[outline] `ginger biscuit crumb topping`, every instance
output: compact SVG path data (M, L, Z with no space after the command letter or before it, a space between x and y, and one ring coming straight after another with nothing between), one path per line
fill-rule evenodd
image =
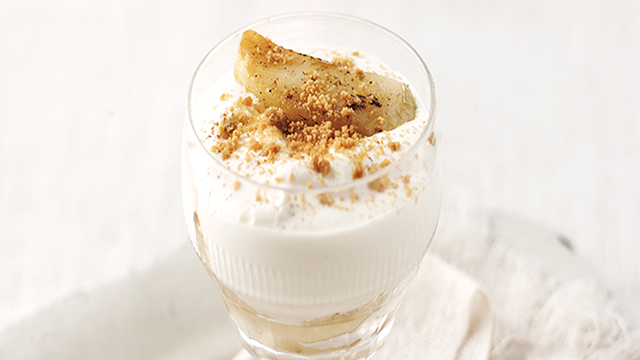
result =
M373 181L368 184L369 189L381 193L385 191L389 188L397 189L398 185L390 180L388 176L385 175Z
M351 189L350 190L350 199L352 203L353 203L358 200L359 200L359 197L357 193Z
M336 56L329 62L293 51L278 45L254 32L248 31L243 36L234 73L236 79L251 95L238 97L223 113L212 129L214 144L209 150L219 154L222 160L228 160L241 147L250 151L243 158L261 167L289 158L304 161L308 168L321 175L320 184L324 184L324 180L332 171L331 161L339 154L352 162L352 178L357 179L390 165L392 161L385 159L380 163L365 165L371 161L371 154L385 155L385 145L393 152L400 150L400 143L391 141L389 134L375 141L368 141L370 135L388 131L414 118L416 107L415 102L407 85L358 68L351 56ZM379 179L371 186L382 191L389 186ZM230 99L232 95L224 92L219 99L224 100ZM403 114L398 120L388 114ZM352 57L360 57L359 52L353 52ZM284 178L277 178L276 183L282 182ZM293 182L293 171L288 180Z
M331 170L331 166L329 161L318 156L314 156L312 161L313 167L313 168L316 172L320 173L324 176L326 176Z
M406 192L406 196L409 197L413 194L413 189L407 185L405 183L404 188Z
M320 204L327 206L332 206L336 203L335 202L333 198L330 194L319 194L317 197Z
M354 164L354 167L352 173L352 178L355 179L361 178L364 174L364 170L363 166L361 162L358 162Z
M364 156L351 154L353 149L362 143L364 136L356 131L353 125L344 125L339 130L335 130L329 121L311 125L303 121L290 121L281 109L273 107L264 107L258 102L254 102L251 97L240 97L233 104L222 116L216 127L217 140L211 148L212 152L219 153L223 160L229 159L240 146L244 146L252 152L257 153L259 160L265 163L271 163L278 159L284 148L285 156L296 159L309 159L309 168L326 177L331 171L331 152L351 155L357 168L354 172L354 178L363 177L365 168L358 164Z
M398 142L389 142L388 145L389 149L394 152L399 150L401 146L402 145Z
M348 68L355 68L355 64L354 59L348 56L336 56L330 61L333 63L337 65L342 66Z
M429 143L433 146L435 146L436 139L435 138L435 134L433 131L428 138Z

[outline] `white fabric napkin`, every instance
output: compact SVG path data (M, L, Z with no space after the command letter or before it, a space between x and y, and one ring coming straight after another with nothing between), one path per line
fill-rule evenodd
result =
M461 359L490 359L494 360L519 359L533 360L542 359L640 359L640 332L629 330L615 305L584 263L559 241L564 239L545 229L513 217L500 214L491 214L444 223L408 293L391 333L376 359Z

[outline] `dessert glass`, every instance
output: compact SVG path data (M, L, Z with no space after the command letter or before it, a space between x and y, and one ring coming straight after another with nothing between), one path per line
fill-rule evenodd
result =
M434 131L435 109L434 83L428 69L416 51L400 37L373 23L344 15L305 13L270 18L250 25L232 34L213 48L204 58L194 74L188 93L188 112L183 135L183 199L188 231L195 250L216 284L237 327L243 346L255 359L369 359L381 345L392 326L395 312L428 247L438 223L442 187L437 135ZM357 179L349 177L323 187L314 187L261 183L233 172L204 145L198 130L203 125L197 122L198 108L210 94L212 86L233 68L241 36L246 29L252 29L291 49L343 49L373 56L404 77L411 85L417 101L423 104L425 121L417 139L399 159L373 173Z

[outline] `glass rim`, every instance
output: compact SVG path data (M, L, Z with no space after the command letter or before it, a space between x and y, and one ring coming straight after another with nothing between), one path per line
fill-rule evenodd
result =
M357 17L338 13L324 12L294 12L265 18L251 23L231 33L209 50L198 64L190 81L187 94L187 110L191 128L201 147L212 160L238 181L247 182L257 187L290 193L298 193L315 194L341 191L367 184L386 175L400 164L412 156L423 143L427 141L434 127L436 110L435 85L431 72L422 58L412 45L397 34L386 28L371 21ZM428 115L426 123L420 135L410 148L390 165L357 179L351 179L327 186L313 188L291 187L262 183L246 177L230 169L219 159L206 148L195 127L191 98L194 84L205 62L221 48L246 31L262 24L296 18L331 18L344 20L368 26L384 33L404 47L414 56L420 67L427 76L430 94Z

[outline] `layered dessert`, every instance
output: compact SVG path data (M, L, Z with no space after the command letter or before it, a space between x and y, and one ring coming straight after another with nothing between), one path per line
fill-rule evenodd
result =
M184 168L184 200L189 233L200 258L216 282L245 342L267 359L272 352L313 356L353 349L365 356L375 349L375 343L366 342L387 331L406 285L418 267L437 225L441 190L436 152L437 136L428 126L429 113L406 79L374 58L351 49L287 49L249 29L242 36L234 68L211 85L202 100L194 106L191 129L185 129Z

